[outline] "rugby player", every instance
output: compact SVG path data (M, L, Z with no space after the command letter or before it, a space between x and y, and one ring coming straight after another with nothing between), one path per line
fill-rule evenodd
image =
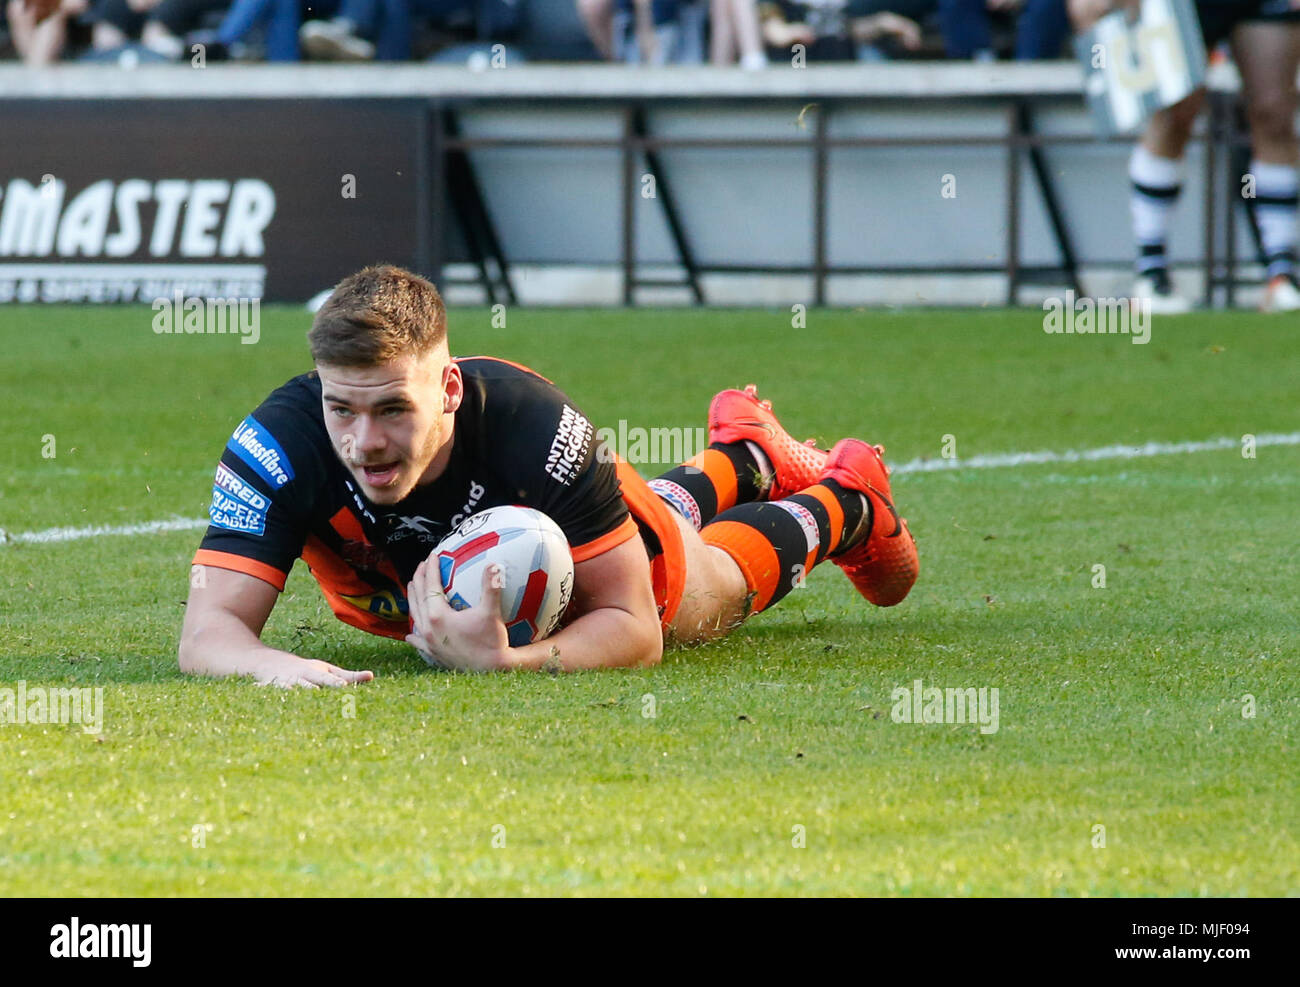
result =
M667 643L695 644L718 637L780 600L825 558L836 563L870 602L888 607L904 599L919 573L915 543L894 507L880 447L846 438L827 452L791 439L753 387L718 393L709 410L710 448L649 483L605 448L578 407L554 384L525 367L492 357L450 357L443 302L433 284L398 267L370 267L342 281L314 318L308 337L315 368L278 388L236 428L218 463L208 528L197 553L179 649L182 670L205 675L246 675L282 686L334 686L367 681L374 675L296 656L261 643L260 635L296 558L306 562L338 619L371 633L408 641L433 665L466 670L521 668L583 669L654 664ZM511 648L499 612L499 590L487 572L481 605L455 612L444 598L436 567L424 562L433 548L463 517L505 503L543 510L564 530L575 564L573 599L561 628L544 641Z
M1300 310L1300 286L1296 272L1297 204L1297 163L1300 159L1295 126L1297 107L1297 70L1300 65L1300 0L1194 0L1207 51L1228 40L1240 75L1253 151L1250 173L1255 179L1256 212L1265 257L1267 282L1261 310L1275 312ZM1205 103L1203 87L1176 104L1154 113L1130 159L1132 223L1138 252L1134 297L1149 298L1155 314L1176 314L1190 310L1190 301L1176 292L1168 271L1166 244L1170 218L1181 190L1183 156L1196 119ZM1081 31L1112 8L1135 8L1140 0L1070 0L1070 16Z

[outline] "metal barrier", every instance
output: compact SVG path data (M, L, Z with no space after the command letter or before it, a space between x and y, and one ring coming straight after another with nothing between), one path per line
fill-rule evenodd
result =
M415 210L421 214L416 263L437 278L446 265L449 224L455 222L489 301L516 300L510 266L469 154L490 148L555 148L616 150L621 156L620 227L623 304L636 304L637 288L670 284L688 289L695 303L708 303L702 273L799 273L813 276L813 303L825 305L827 277L838 274L1005 274L1007 304L1016 304L1022 285L1060 282L1082 294L1076 249L1042 150L1055 145L1097 143L1090 135L1035 133L1035 109L1043 102L1079 101L1080 71L1070 62L981 65L902 63L889 65L846 65L747 73L726 69L657 69L610 66L523 67L481 72L446 66L225 66L200 69L169 67L124 71L105 67L61 66L43 71L0 66L0 132L6 100L182 99L229 100L377 98L419 102L427 108L420 141L422 187ZM965 147L1002 148L1006 199L1003 257L991 264L832 265L827 258L828 159L836 148ZM682 148L751 150L786 147L810 152L812 261L807 265L707 264L699 260L682 221L670 174L658 152ZM1193 139L1206 144L1203 251L1206 304L1232 303L1238 285L1234 209L1224 209L1226 244L1221 257L1217 245L1221 157L1239 160L1247 141L1237 105L1235 76L1221 67L1213 72L1208 126ZM873 137L832 135L830 122L846 107L914 101L958 106L971 99L1005 105L1005 129L998 135L923 134ZM690 101L742 105L793 99L803 100L812 124L808 137L688 137L656 135L647 127L647 112L655 107L689 105ZM537 105L618 107L622 131L615 137L467 136L461 132L460 115L474 106ZM643 156L656 181L660 206L684 275L680 282L644 277L636 247L638 160ZM1023 263L1021 194L1026 161L1043 202L1059 259L1055 265ZM1095 266L1128 267L1126 257ZM448 197L429 192L446 187Z

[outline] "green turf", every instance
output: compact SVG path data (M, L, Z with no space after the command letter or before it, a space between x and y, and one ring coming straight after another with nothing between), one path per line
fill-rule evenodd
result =
M911 597L894 611L870 609L832 567L725 641L635 672L471 677L430 672L403 644L368 637L335 621L300 566L266 631L272 644L378 674L374 683L349 691L289 692L180 676L173 656L197 531L0 547L0 686L102 686L106 725L98 738L75 726L0 725L0 895L528 894L1279 895L1300 889L1296 749L1300 574L1294 562L1300 446L1150 458L900 476L894 492L919 541L924 571ZM1224 313L1155 322L1153 341L1044 335L1039 311L811 311L802 330L783 311L509 311L507 329L493 329L486 309L452 312L453 351L502 355L530 364L562 385L599 425L697 426L715 389L757 380L794 432L828 441L850 433L887 443L892 462L938 456L946 434L963 455L1296 431L1297 330L1288 320ZM0 308L0 389L11 412L0 436L0 526L11 532L204 516L214 462L233 425L273 387L307 366L300 309L264 309L260 344L229 337L154 336L147 308ZM998 687L1000 729L894 723L889 694L916 679L942 687ZM1095 564L1106 566L1106 588L1092 587ZM55 458L42 458L43 436L55 436Z

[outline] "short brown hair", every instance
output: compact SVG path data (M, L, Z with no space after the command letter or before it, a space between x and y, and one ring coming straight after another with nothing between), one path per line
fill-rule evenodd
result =
M308 337L312 358L318 364L353 367L373 367L407 355L421 357L446 341L446 313L443 301L435 286L427 280L395 265L369 266L341 281L315 316Z

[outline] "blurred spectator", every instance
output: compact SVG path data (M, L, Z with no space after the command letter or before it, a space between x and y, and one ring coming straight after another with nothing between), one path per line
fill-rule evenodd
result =
M310 20L299 31L300 44L308 57L326 60L364 61L373 58L381 60L406 60L412 58L416 18L444 30L457 31L482 40L498 42L510 39L518 30L521 13L520 0L342 0L338 15L330 20Z
M144 50L162 59L175 60L186 54L184 34L199 27L204 14L224 8L230 0L95 0L87 18L92 22L92 46L96 52L107 53L128 47L137 38Z
M764 50L756 0L712 0L710 8L710 61L715 65L728 65L734 62L738 51L741 67L747 69L761 69L767 65L767 58Z
M808 62L854 60L861 56L860 46L867 46L890 39L908 50L917 50L921 44L921 27L916 22L891 11L883 10L863 14L869 7L846 0L767 0L759 5L764 39L768 47L777 51L784 59L796 43L805 47L804 55Z
M1061 57L1063 46L1071 31L1064 0L938 0L939 19L947 53L950 57L983 61L993 61L996 56L992 36L991 15L1014 16L1016 29L1015 59L1052 59Z
M13 46L26 65L35 66L47 65L58 60L67 42L70 20L86 11L89 0L67 0L39 3L28 0L10 0L6 10Z
M704 60L704 43L707 15L706 0L615 0L613 16L613 49L615 61L656 65L673 64L701 64Z
M338 7L334 0L311 0L310 6L305 0L234 0L217 29L192 33L187 40L192 43L203 43L207 49L207 58L221 60L231 56L255 29L260 28L264 30L266 60L274 62L296 61L300 58L298 36L304 14L330 13Z
M602 58L606 60L614 60L613 22L614 18L614 0L577 0L577 8L583 24L590 39Z

